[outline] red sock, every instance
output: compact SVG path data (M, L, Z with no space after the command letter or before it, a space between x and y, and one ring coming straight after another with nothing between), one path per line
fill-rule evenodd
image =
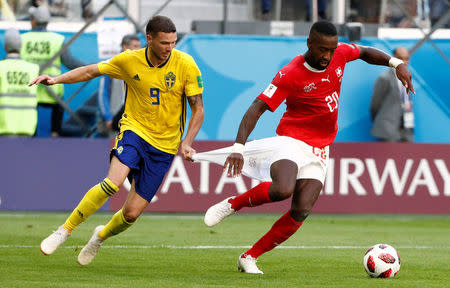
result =
M255 258L259 257L262 254L271 250L285 241L296 232L303 222L298 222L293 219L289 211L277 220L269 231L252 246L245 254L248 254Z
M234 199L229 199L229 203L233 205L231 207L236 211L237 211L244 207L251 207L258 206L263 204L272 202L270 198L268 193L271 182L263 182L252 188L245 193L235 197Z

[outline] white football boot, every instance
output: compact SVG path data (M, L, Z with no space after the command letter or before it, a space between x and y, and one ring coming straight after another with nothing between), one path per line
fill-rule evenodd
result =
M237 263L239 271L252 274L265 274L256 266L257 259L244 253L240 255Z
M101 246L104 240L99 237L98 238L98 233L104 228L104 224L96 227L92 236L87 244L83 247L78 256L77 261L80 265L84 266L90 264L97 254L99 249Z
M230 197L210 207L205 214L204 221L206 225L206 226L211 227L216 225L222 221L225 218L235 213L235 210L231 208L231 204L227 201L235 197Z
M70 235L67 229L63 228L62 224L60 227L41 242L40 247L41 252L45 255L49 255L53 253L59 246L67 240Z

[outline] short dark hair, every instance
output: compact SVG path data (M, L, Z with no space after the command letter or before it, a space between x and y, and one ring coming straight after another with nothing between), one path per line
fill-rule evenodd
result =
M152 34L150 35L155 35L159 32L169 33L173 33L176 32L176 28L174 24L170 18L163 16L158 15L150 19L146 27L146 33L147 35Z
M124 45L128 45L133 41L140 41L139 37L133 34L127 34L129 35L125 35L122 39L121 43L122 47Z
M336 28L331 22L322 20L322 21L315 22L312 26L310 31L310 35L314 33L316 33L329 36L336 36L337 34L337 30Z

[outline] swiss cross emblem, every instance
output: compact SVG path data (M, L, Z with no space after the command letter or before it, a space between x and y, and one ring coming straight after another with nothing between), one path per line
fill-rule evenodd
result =
M338 67L335 71L338 78L342 76L342 71L341 67Z

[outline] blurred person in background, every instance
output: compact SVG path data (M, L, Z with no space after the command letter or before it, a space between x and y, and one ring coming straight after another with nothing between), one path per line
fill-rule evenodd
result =
M425 28L429 28L431 23L430 20L430 9L429 0L416 0L417 4L416 3L417 9L417 14L415 18L415 20L419 27Z
M107 75L103 75L100 79L98 95L98 102L100 114L97 125L97 131L100 136L105 137L115 137L115 135L119 130L117 123L114 119L120 119L124 111L125 92L124 81L112 78ZM123 36L121 43L121 48L122 52L129 49L133 50L137 50L141 48L141 43L139 37L133 34Z
M49 10L52 16L61 17L66 17L68 12L68 7L67 2L66 4L64 0L48 0L48 4Z
M450 5L448 1L446 0L430 0L430 17L431 25L434 25L442 16L446 14L448 10ZM440 28L450 28L450 20L449 20Z
M326 12L327 0L318 0L317 2L318 16L318 20L326 20ZM306 21L308 22L312 21L312 0L306 0Z
M34 7L38 7L45 4L44 0L31 0L30 2L30 6Z
M64 36L54 32L47 31L47 26L50 20L50 13L48 9L45 5L40 5L36 7L32 6L29 10L32 31L22 34L22 48L20 54L23 59L40 65L41 67L60 51L64 43ZM46 109L51 109L51 136L55 137L60 135L64 110L43 86L37 86L38 108L38 113ZM61 74L61 63L71 70L85 65L85 63L73 58L68 48L60 57L56 58L50 67L41 72L55 76ZM64 92L63 85L55 85L50 88L57 97L62 97ZM42 124L38 123L39 127Z
M370 106L370 113L373 124L371 131L372 135L381 141L392 142L413 142L414 136L414 120L413 105L411 96L404 88L402 83L396 76L396 71L393 69L389 69L380 75L375 84ZM407 65L409 66L410 54L407 48L403 47L399 47L394 50L394 57L402 60Z
M413 16L412 13L414 16L416 11L415 0L414 0L414 7L412 7L411 0L397 0L397 3L391 0L387 2L386 17L386 21L389 25L391 27L407 28L412 26L412 24L408 17L404 13L401 7L402 7ZM406 8L409 7L409 9Z
M270 14L272 7L272 0L261 0L261 4L262 20L265 21L270 21Z
M91 0L81 0L81 15L83 19L88 20L92 17L93 17L95 13L94 14L93 5L93 1Z
M35 134L37 122L37 110L36 87L29 87L28 83L33 79L39 75L39 66L21 59L19 54L21 47L21 37L17 29L10 28L5 33L5 37L4 48L7 54L6 59L0 61L0 136L32 136Z
M78 68L56 77L45 75L40 76L31 82L30 85L39 84L52 85L60 83L75 83L89 80L104 74L125 81L126 93L125 112L121 120L120 131L114 147L111 152L111 160L109 170L105 179L91 188L63 224L53 233L41 242L41 251L46 255L52 254L71 234L74 229L103 205L109 197L116 193L127 177L131 183L131 189L123 206L105 226L101 225L96 227L90 240L79 253L78 260L79 265L88 265L94 258L103 242L110 237L119 234L132 226L155 195L179 148L181 155L188 161L196 151L191 146L203 122L204 112L202 96L203 90L203 83L200 71L191 56L174 48L177 38L175 25L168 17L156 16L149 20L146 29L147 48L137 50L128 50L102 62ZM186 116L186 101L190 104L191 116L185 138L181 141L185 126Z

